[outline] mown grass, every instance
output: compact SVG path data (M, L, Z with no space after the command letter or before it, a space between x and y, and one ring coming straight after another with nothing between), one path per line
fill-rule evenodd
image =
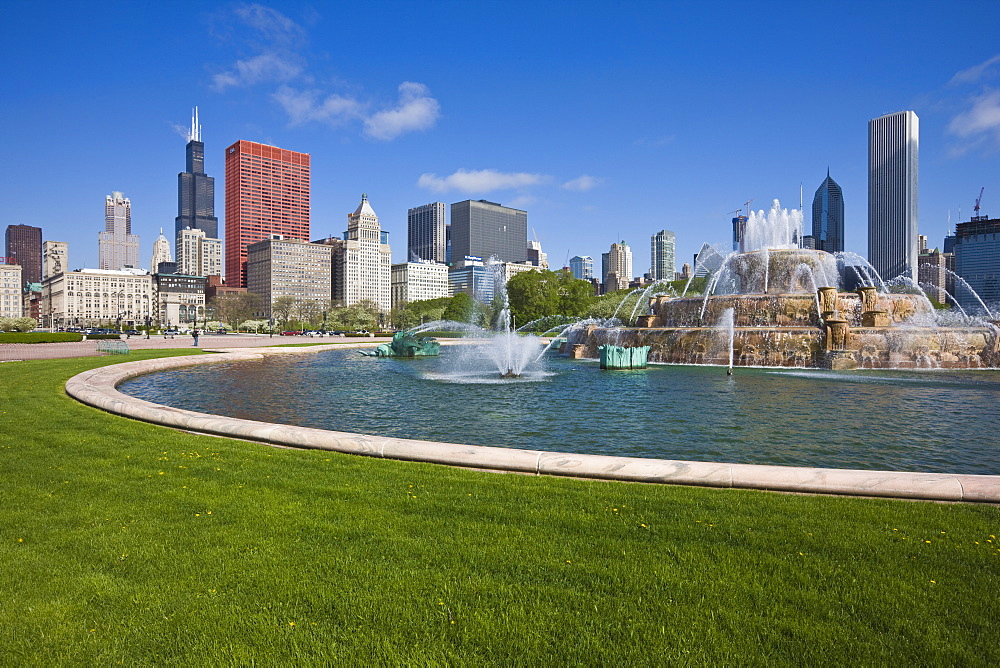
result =
M807 496L504 475L311 451L297 451L173 431L101 413L66 398L62 384L75 372L120 360L88 358L0 364L0 486L4 509L0 518L0 655L6 665L118 664L229 665L457 664L484 665L843 664L996 665L999 651L1000 511L997 507ZM179 354L183 351L134 351L130 359Z

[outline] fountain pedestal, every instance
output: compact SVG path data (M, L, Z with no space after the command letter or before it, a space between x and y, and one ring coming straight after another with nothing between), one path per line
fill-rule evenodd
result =
M606 344L598 347L600 358L600 368L610 370L633 369L642 369L647 367L650 346L624 347Z
M861 322L862 326L867 328L876 327L889 327L891 324L891 319L887 310L873 310L871 311L862 312L861 317Z

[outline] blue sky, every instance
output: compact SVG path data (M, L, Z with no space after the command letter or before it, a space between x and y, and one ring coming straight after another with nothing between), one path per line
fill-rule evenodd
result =
M951 220L967 219L983 186L983 213L1000 216L1000 44L992 34L1000 23L1000 3L991 2L502 2L130 3L28 2L5 0L0 6L1 120L6 150L0 181L6 224L40 225L45 239L70 241L70 266L96 266L105 194L122 190L133 202L133 231L141 235L144 267L160 227L170 236L176 211L176 174L184 168L184 130L198 104L206 142L206 170L216 178L216 214L224 221L223 148L241 138L312 154L312 237L339 234L365 191L393 245L393 261L405 261L407 208L430 202L484 198L528 210L528 221L556 268L577 254L599 256L622 238L633 247L636 274L649 269L649 237L664 227L677 233L677 269L705 242L727 244L733 212L753 197L752 209L768 209L772 199L797 207L801 182L807 211L828 167L845 192L847 249L866 254L867 120L910 108L921 118L919 230L939 246Z

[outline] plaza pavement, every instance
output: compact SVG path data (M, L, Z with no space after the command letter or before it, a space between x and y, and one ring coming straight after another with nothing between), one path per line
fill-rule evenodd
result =
M254 348L280 345L310 343L344 343L348 342L377 343L391 340L384 338L330 336L319 337L299 336L270 336L266 334L202 334L199 338L198 348L207 349ZM77 342L34 344L0 344L0 362L39 359L54 359L95 356L103 354L97 352L97 339ZM121 339L128 344L130 350L165 349L193 347L193 336L180 334L175 336L152 335L147 339L144 335Z

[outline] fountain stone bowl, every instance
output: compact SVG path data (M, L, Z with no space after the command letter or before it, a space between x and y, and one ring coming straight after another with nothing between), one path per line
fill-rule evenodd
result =
M835 284L840 281L836 257L823 251L781 248L733 254L719 271L726 284L720 293L682 299L661 294L650 299L648 313L638 318L634 326L606 327L591 325L566 332L567 348L576 357L598 358L600 345L649 346L650 363L705 364L747 366L845 368L979 368L1000 366L1000 328L986 321L960 326L937 325L935 310L924 294L890 293L864 287L857 292L841 292ZM732 325L722 325L727 309L732 309Z

